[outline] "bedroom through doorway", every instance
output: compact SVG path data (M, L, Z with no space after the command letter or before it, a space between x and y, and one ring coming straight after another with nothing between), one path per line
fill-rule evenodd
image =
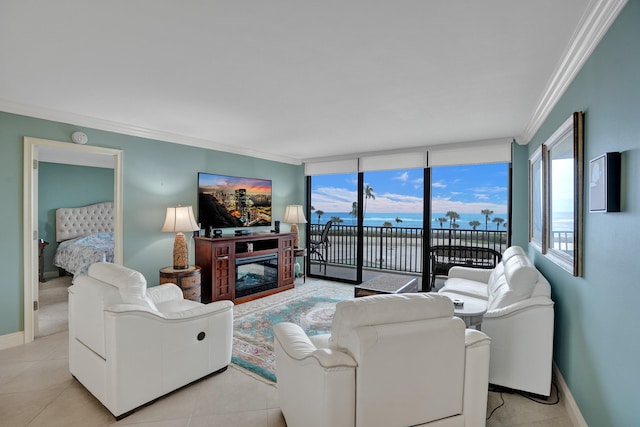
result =
M122 151L106 148L72 144L64 142L24 137L24 197L25 203L24 240L25 244L24 253L24 343L32 342L37 336L44 336L66 329L68 314L66 290L71 282L71 276L53 277L48 273L44 283L40 281L39 262L39 245L44 218L40 218L38 206L40 195L39 176L40 162L87 167L113 168L112 190L114 210L114 262L122 264ZM52 237L48 231L46 239L55 239L55 232ZM41 328L40 321L44 322Z

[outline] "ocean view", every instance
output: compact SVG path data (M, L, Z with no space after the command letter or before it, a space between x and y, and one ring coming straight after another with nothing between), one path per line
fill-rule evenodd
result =
M367 212L364 221L364 226L381 226L386 222L390 222L393 227L416 228L423 228L423 215L415 213L389 213ZM472 229L468 222L476 220L481 224L476 230L485 230L485 215L479 214L461 213L459 218L455 222L459 225L459 229ZM356 225L355 219L347 213L333 212L324 212L319 220L322 225L333 217L338 217L342 219L344 225ZM499 230L505 230L504 224L507 220L507 214L495 214L490 216L488 227L489 230L496 230L496 224L491 222L493 218L498 217L506 220L500 226ZM446 218L445 213L432 213L432 228L441 228L437 218ZM316 212L311 212L309 221L314 224L318 224L318 217ZM449 228L449 222L442 224L442 228ZM402 222L397 223L395 218L399 218Z

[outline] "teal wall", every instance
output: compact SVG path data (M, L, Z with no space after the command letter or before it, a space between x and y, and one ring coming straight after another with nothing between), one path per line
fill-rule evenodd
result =
M585 419L590 426L625 426L638 425L638 402L640 374L637 364L640 359L640 341L638 331L638 303L640 299L640 263L637 258L640 235L640 202L638 195L640 175L640 0L630 0L529 145L529 155L538 147L575 111L585 111L585 165L591 159L606 152L617 151L622 152L622 213L588 214L588 192L585 198L584 219L584 276L576 279L547 260L533 248L528 249L535 263L551 283L556 317L554 359L567 383ZM524 159L519 160L518 168L526 168Z
M158 269L172 263L173 234L160 232L168 206L180 204L197 206L197 172L206 172L271 179L273 183L273 218L282 220L286 204L305 204L305 183L303 166L265 160L233 154L84 128L90 145L123 150L123 248L124 264L143 273L151 286L158 282ZM21 331L23 327L23 244L22 240L23 218L23 137L27 136L58 141L70 141L71 132L80 129L76 126L0 112L0 145L3 154L0 159L0 215L5 225L0 253L0 335Z
M39 237L45 240L50 244L44 248L44 272L58 271L52 262L57 247L55 227L56 223L55 215L58 208L84 206L100 202L113 201L114 189L114 169L60 164L54 163L40 162L38 170L38 225Z
M511 219L512 223L511 234L511 244L527 248L528 242L528 160L528 146L513 144L512 149L512 212Z
M640 371L636 366L640 353L637 326L636 305L640 299L640 264L636 259L640 219L640 205L637 188L640 178L640 0L631 0L527 147L514 147L513 193L513 243L526 246L528 213L527 188L527 157L542 143L575 111L585 111L585 161L608 151L622 151L622 213L599 214L584 213L584 277L574 278L530 248L529 252L538 267L552 284L556 319L554 358L588 424L592 426L628 426L637 424L637 400ZM159 232L166 206L179 203L196 205L195 187L198 171L274 179L274 218L282 217L285 205L291 203L304 204L304 181L302 167L88 129L84 129L93 145L124 150L124 263L143 272L152 283L156 279L158 268L171 263L172 237ZM0 253L0 335L21 330L23 320L22 305L22 136L68 141L76 126L0 113L0 143L4 154L0 158L0 215L6 223Z

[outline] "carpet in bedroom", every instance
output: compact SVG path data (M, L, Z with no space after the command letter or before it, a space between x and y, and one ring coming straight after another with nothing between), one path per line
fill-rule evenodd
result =
M276 382L272 326L280 322L291 322L300 325L309 336L329 332L335 308L336 303L342 300L353 298L353 285L311 279L305 284L298 285L293 289L238 305L234 307L234 335L232 363L250 371L272 382Z

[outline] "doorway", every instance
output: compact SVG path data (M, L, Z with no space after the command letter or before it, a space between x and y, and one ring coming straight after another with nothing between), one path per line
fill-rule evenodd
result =
M50 162L54 157L57 163L90 166L95 166L96 162L103 165L107 164L114 168L113 200L114 204L114 262L122 265L123 251L122 206L122 151L113 149L81 145L75 145L71 143L25 137L24 144L23 184L24 216L23 230L24 254L24 343L33 341L38 325L37 309L38 305L39 277L38 265L39 245L38 214L38 162L45 159Z

